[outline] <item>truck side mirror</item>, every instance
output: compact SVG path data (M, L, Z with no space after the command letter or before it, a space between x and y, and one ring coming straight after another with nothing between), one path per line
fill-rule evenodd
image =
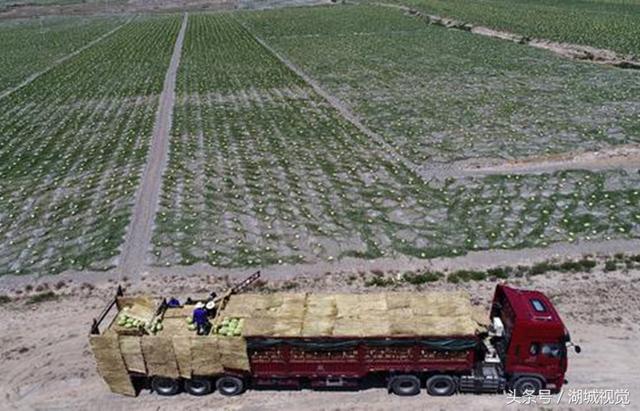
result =
M579 345L575 345L574 348L576 354L580 354L581 352L581 347Z

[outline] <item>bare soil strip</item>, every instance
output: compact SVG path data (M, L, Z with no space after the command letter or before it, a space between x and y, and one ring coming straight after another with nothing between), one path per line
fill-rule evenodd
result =
M361 132L379 144L386 150L385 154L391 161L400 162L415 173L426 182L429 176L424 176L423 167L416 164L401 154L384 140L384 138L364 125L346 104L328 92L316 81L310 77L285 57L280 54L262 39L256 35L243 25L248 32L266 49L270 52L286 66L301 78L319 95L332 107L339 112L342 117L353 125Z
M404 256L368 260L353 258L346 258L331 262L320 262L313 264L285 264L260 267L263 279L270 281L290 280L301 276L321 278L328 273L349 274L378 270L383 272L428 270L439 271L455 271L461 269L469 269L476 270L493 268L499 266L530 266L534 264L551 260L565 261L579 259L586 255L609 256L618 253L637 254L640 249L640 239L623 240L595 241L570 243L566 242L555 243L543 248L529 248L505 250L498 249L475 251L456 257L443 257L426 260ZM0 294L6 294L29 285L35 287L40 284L62 281L67 282L72 281L78 284L86 283L98 286L115 282L131 282L137 285L137 280L148 278L154 281L168 278L182 280L203 275L209 277L227 277L233 279L245 278L247 273L258 269L249 267L239 268L216 268L204 263L187 266L161 267L155 266L140 266L137 272L128 271L121 266L118 270L104 271L69 271L59 274L54 277L45 275L7 275L0 277Z
M597 171L619 169L635 172L640 168L640 145L625 145L597 151L578 153L564 153L547 156L533 156L510 161L493 158L477 158L431 167L429 173L444 178L450 177L454 178L498 174L530 174L551 173L564 170L582 170Z
M169 144L175 95L175 84L189 15L185 12L180 31L176 40L172 57L165 77L163 90L160 96L147 163L144 170L136 196L132 216L122 248L121 258L118 271L129 273L136 275L143 266L147 265L147 253L151 240L155 216L158 206L162 183L162 177L168 161Z
M100 36L69 54L57 60L47 68L31 75L17 85L0 93L0 100L26 86L41 76L45 74L57 66L76 56L82 52L102 41L116 32L134 19L131 16L127 21L104 34Z
M407 13L424 19L430 24L452 29L467 31L472 33L489 37L496 38L547 50L566 58L613 66L625 69L640 69L640 61L633 56L623 56L611 50L582 45L559 42L543 39L533 38L509 32L469 23L460 20L445 18L440 16L423 13L415 9L405 6L395 4L381 3L373 3L380 6L398 9L407 12Z
M626 169L633 171L640 169L640 147L635 146L633 147L625 146L627 147L617 147L613 149L582 153L578 154L563 154L550 157L534 157L522 159L501 164L488 166L482 166L474 168L468 167L462 171L475 175L479 174L512 173L536 173L551 172L559 170L576 169L596 170L619 169Z

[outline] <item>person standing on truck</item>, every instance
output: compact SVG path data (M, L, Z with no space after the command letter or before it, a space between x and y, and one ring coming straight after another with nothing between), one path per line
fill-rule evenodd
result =
M215 318L216 313L217 311L216 302L212 300L210 300L206 303L205 308L209 317L211 317Z
M197 327L197 335L206 335L210 329L211 325L208 318L208 313L203 302L198 302L195 307L193 314L193 320Z

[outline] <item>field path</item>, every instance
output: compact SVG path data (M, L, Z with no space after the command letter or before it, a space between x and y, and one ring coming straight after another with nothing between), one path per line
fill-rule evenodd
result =
M456 271L461 269L484 270L500 266L529 266L551 260L557 261L578 260L586 255L599 256L609 256L619 253L634 255L640 250L640 239L617 239L600 241L564 242L553 243L547 247L537 247L507 250L497 249L472 251L456 257L441 257L430 259L422 259L406 256L399 256L369 260L349 257L330 262L325 261L311 264L286 264L261 266L262 278L268 281L293 280L300 276L321 278L328 273L355 273L359 271L369 272L374 270L385 271ZM139 266L137 272L126 272L121 265L117 270L103 271L66 271L55 276L55 281L73 282L79 284L88 283L96 286L129 281L137 285L137 280L147 278L155 280L165 278L180 282L200 276L227 277L234 280L245 278L252 269L247 267L229 268L213 267L205 262L191 265L165 267L153 266ZM8 274L0 277L0 294L10 294L16 289L23 289L28 285L35 287L40 284L51 283L52 276L35 274L23 275Z
M175 85L189 14L185 12L181 28L176 40L171 60L165 76L163 90L160 96L147 162L136 194L131 221L130 221L122 248L122 252L118 271L130 273L134 275L139 274L140 269L147 265L146 259L152 235L155 215L157 210L161 191L163 173L166 167L168 160L170 134L172 126L172 117L175 100Z
M361 132L383 147L386 151L386 155L391 157L390 159L396 162L400 162L412 171L419 177L427 182L429 176L425 175L424 171L424 167L413 162L398 152L396 149L386 142L382 136L370 129L360 121L357 115L353 113L349 107L339 99L327 91L316 81L310 77L303 71L288 59L279 53L261 38L254 33L243 24L239 23L266 49L285 65L302 79L319 95L331 106L340 113L340 115L354 126Z
M134 17L130 17L125 22L100 36L74 51L62 57L46 68L29 76L19 84L0 93L0 100L26 86L41 76L47 73L59 65L74 57L97 44L113 34L132 21Z

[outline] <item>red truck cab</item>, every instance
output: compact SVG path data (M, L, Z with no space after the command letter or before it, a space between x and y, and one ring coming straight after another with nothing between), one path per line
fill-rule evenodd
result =
M503 338L496 341L496 347L502 363L504 374L511 388L520 393L527 391L537 392L541 389L548 389L555 393L560 390L565 381L565 373L567 369L567 345L570 341L569 333L551 302L542 292L516 289L503 285L497 285L492 306L491 318L499 317L504 327ZM576 352L580 352L580 348L576 346Z

